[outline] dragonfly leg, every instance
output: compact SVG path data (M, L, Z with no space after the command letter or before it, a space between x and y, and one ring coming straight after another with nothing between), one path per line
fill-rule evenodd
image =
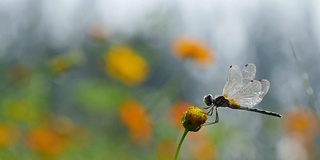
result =
M212 107L213 106L209 106L205 107L201 107L204 109L208 109Z
M213 107L211 107L209 111L208 110L207 115L211 116L213 112ZM207 107L207 109L208 109L208 108Z
M219 122L219 117L217 109L217 107L214 107L216 114L216 118L214 122L207 122L202 125L203 126L214 124ZM211 112L211 114L212 116L213 108L207 113Z

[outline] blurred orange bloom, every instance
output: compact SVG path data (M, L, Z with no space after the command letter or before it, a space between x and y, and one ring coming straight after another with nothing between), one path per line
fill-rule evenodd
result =
M46 127L41 127L30 130L27 134L26 139L26 144L28 148L38 153L45 155L51 156L60 154L66 147L67 141L52 130L50 128Z
M126 46L122 45L115 45L110 48L108 52L106 52L105 59L105 71L111 76L119 80L129 86L134 86L138 85L143 82L146 78L148 73L148 65L146 61L131 49Z
M6 147L16 144L16 143L18 140L20 136L20 131L16 127L12 125L8 125L0 124L0 147Z
M296 108L294 109L289 111L285 114L284 119L284 126L285 130L288 135L292 134L301 136L307 138L311 138L315 137L318 132L318 128L319 124L315 115L310 109L306 108Z
M285 132L289 137L293 138L302 145L307 152L308 152L309 156L313 155L315 150L315 143L314 145L315 138L319 131L319 123L315 114L308 108L304 107L305 108L295 108L291 110L288 111L284 116L284 126Z
M173 124L183 130L184 130L184 127L182 125L181 118L183 114L188 108L189 106L193 106L192 105L190 102L186 101L179 101L172 105L171 110L171 120L172 118L171 122L173 122Z
M177 57L181 59L185 59L189 58L196 61L199 65L207 64L213 61L214 58L213 57L212 53L208 47L203 43L201 41L190 38L179 38L174 40L172 48L173 52L175 53Z
M149 117L144 109L137 101L133 100L128 100L123 103L120 107L119 115L121 120L128 129L130 134L130 138L133 143L140 144L148 142L151 138L152 126L150 117Z

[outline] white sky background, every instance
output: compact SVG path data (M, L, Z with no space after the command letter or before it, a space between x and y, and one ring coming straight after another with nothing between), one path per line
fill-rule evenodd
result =
M180 0L174 1L158 1L137 0L133 1L123 0L106 1L100 0L87 1L83 0L45 0L41 1L23 0L1 0L0 5L0 56L13 39L20 38L25 29L35 24L36 33L40 35L39 40L46 37L55 47L68 46L76 46L84 37L83 32L94 22L98 21L106 23L111 31L131 35L138 31L147 33L158 32L170 40L177 36L185 35L201 39L211 46L215 53L217 60L210 70L204 73L197 71L193 72L200 82L206 85L195 93L201 95L207 92L212 92L205 87L207 85L212 85L218 89L222 89L226 76L227 67L231 64L242 66L250 61L257 64L258 78L268 78L271 82L270 93L275 97L281 97L280 102L282 106L307 105L306 98L301 80L298 74L288 41L293 40L296 44L312 83L316 95L319 96L320 85L318 85L320 73L319 69L320 56L319 52L320 42L320 1L314 0L247 0L243 1L233 0L218 1L204 0L200 2ZM263 39L260 43L270 42L267 46L271 53L262 53L255 43L255 39ZM160 30L154 30L153 26L163 22L167 23L165 33ZM213 91L216 95L222 91ZM275 43L274 49L269 44ZM273 34L268 34L271 30Z

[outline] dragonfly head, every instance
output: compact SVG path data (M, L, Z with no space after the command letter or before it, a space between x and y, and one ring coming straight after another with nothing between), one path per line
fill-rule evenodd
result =
M203 101L207 106L212 106L213 105L215 100L214 99L212 95L211 94L207 94L209 95L204 96Z

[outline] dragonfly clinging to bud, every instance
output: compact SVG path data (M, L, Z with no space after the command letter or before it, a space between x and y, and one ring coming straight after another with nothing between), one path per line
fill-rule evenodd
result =
M216 119L214 122L206 123L205 125L213 124L219 122L219 116L217 110L218 107L227 107L233 109L243 110L255 112L277 117L281 118L283 116L277 113L260 109L252 108L261 102L263 98L267 93L269 89L270 85L269 81L265 79L259 80L254 80L256 72L256 66L251 63L244 66L242 72L239 67L235 65L231 65L229 71L227 80L225 85L223 89L222 95L218 96L214 98L211 94L206 95L203 100L207 107L204 109L210 109L207 113L208 115L212 115L214 109L216 113Z

